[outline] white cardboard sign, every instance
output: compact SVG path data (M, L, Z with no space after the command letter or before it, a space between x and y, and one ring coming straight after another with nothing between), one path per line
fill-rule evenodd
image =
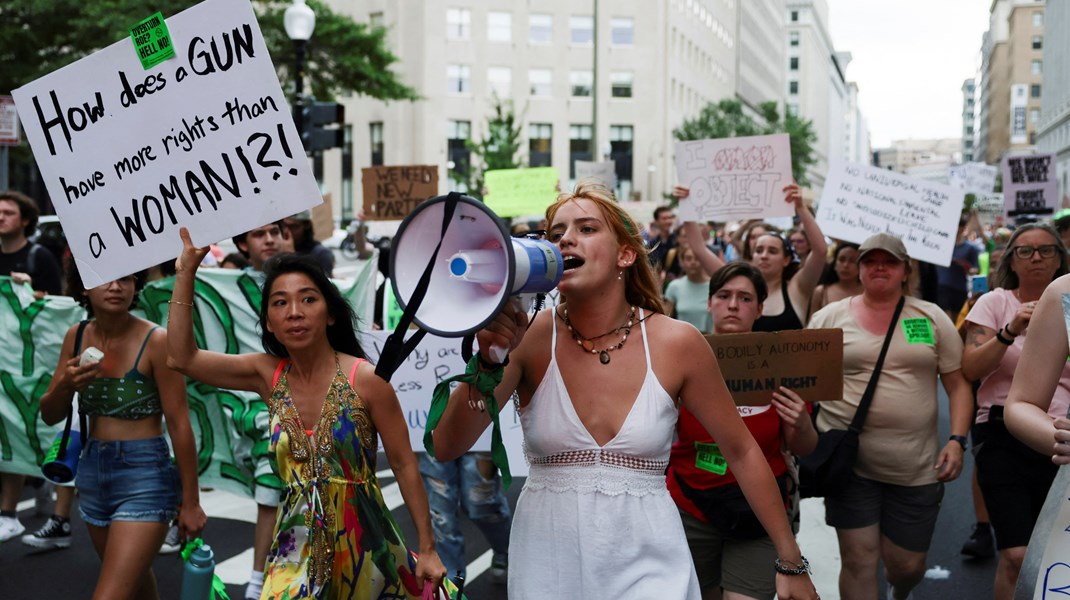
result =
M678 209L681 221L719 221L794 216L794 206L784 201L783 188L793 181L791 168L790 139L786 133L764 136L742 137L679 142L675 143L675 163L678 183L691 189L689 197L680 202Z
M599 180L611 190L615 189L617 185L617 179L615 171L615 161L610 160L602 162L585 161L577 160L575 163L575 180L579 182L585 179L592 179Z
M130 37L13 91L22 122L86 287L96 286L177 256L181 249L178 227L188 226L195 244L206 245L317 205L322 201L251 5L244 0L207 0L165 20L176 55L146 71L140 64Z
M958 165L950 166L948 175L949 185L956 188L962 189L969 193L982 194L990 194L994 191L999 168L975 161Z
M900 238L912 258L942 266L950 264L965 192L943 184L911 177L875 167L835 160L830 166L816 218L823 232L830 237L860 244L873 234L884 232Z
M988 223L994 223L1000 220L1005 214L1005 205L1003 195L999 193L977 193L975 196L974 206L977 210L982 221Z
M1058 182L1055 176L1055 154L1048 154L1005 156L1002 161L1003 185L1006 215L1013 216L1028 214L1045 215L1053 214L1059 205L1058 190Z

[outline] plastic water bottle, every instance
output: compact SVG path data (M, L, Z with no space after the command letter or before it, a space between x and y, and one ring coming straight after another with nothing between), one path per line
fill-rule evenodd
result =
M207 600L211 598L212 586L215 564L214 555L210 546L205 544L193 551L185 564L180 599L185 600Z

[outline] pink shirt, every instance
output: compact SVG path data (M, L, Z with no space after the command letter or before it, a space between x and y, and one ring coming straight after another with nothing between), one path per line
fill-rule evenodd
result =
M976 419L977 423L987 422L990 407L1004 405L1010 389L1014 373L1028 332L1028 328L1015 338L1014 343L1009 346L997 368L982 379L977 395L978 410ZM1021 304L1012 290L998 288L981 296L966 318L968 322L998 331L1011 321ZM1060 380L1048 410L1048 414L1053 417L1066 416L1070 401L1070 362L1063 367Z

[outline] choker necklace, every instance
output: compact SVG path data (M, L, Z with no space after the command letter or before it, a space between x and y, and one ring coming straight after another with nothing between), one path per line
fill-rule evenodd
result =
M602 335L591 338L586 338L573 328L568 315L567 307L563 307L563 319L566 326L576 343L586 352L598 355L600 362L604 365L610 363L610 357L609 352L620 349L627 340L634 322L636 308L632 306L629 312L626 323ZM623 335L621 339L618 343L599 350L594 347L594 342L592 341L623 330Z

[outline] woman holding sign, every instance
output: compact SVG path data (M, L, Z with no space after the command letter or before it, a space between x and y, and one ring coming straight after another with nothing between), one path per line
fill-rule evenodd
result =
M879 561L884 561L890 599L904 600L924 576L926 559L943 493L943 483L960 475L973 404L971 387L961 373L962 342L951 320L938 306L906 295L910 269L909 257L902 241L886 233L869 237L859 248L859 268L863 294L832 303L812 316L810 328L841 328L844 333L844 401L822 403L816 422L818 430L847 429L872 378L876 378L875 394L859 438L859 451L847 486L825 498L827 524L836 528L842 562L839 581L841 597L878 597L877 572ZM937 442L938 376L950 399L951 438L940 450ZM886 337L891 337L883 368L875 370Z
M167 331L130 313L142 280L140 275L132 275L86 290L76 269L70 263L67 280L68 293L84 305L91 320L71 327L65 336L54 375L40 402L42 419L49 424L61 422L70 412L75 391L79 393L79 411L89 418L89 429L77 472L77 484L80 494L80 511L102 565L93 599L158 598L156 582L150 567L177 512L180 535L198 536L207 521L199 502L196 447L189 418L184 377L167 366ZM103 353L96 362L78 357L92 347ZM164 435L163 419L177 459L177 470Z
M315 261L288 253L267 261L260 324L266 354L231 355L199 350L194 341L192 317L195 273L207 248L194 248L186 228L180 229L184 250L176 261L176 277L170 312L169 363L181 372L217 388L251 390L267 400L271 418L271 449L275 454L285 487L280 505L261 598L419 598L425 584L437 586L446 572L435 551L427 499L408 437L408 429L392 386L374 374L354 334L354 312ZM418 532L421 556L415 562L405 547L400 531L383 499L375 474L379 435Z
M681 407L676 430L678 441L672 445L667 480L668 489L679 510L704 599L720 598L723 590L738 600L770 598L775 594L775 570L768 567L776 558L776 548L742 494L734 468L726 464L715 441L687 407ZM806 404L793 390L783 387L771 394L771 404L736 408L757 443L779 485L784 506L788 504L789 474L782 448L797 456L806 456L816 447L817 434L809 417ZM720 269L710 281L708 307L714 321L714 334L748 333L761 313L768 292L764 277L757 268L747 263L733 262Z
M753 330L767 332L802 329L805 325L804 321L809 311L809 303L824 268L825 260L811 260L801 264L790 241L780 233L767 232L756 238L749 262L761 271L768 287L769 297L764 306L762 314L754 324ZM806 236L811 242L811 254L824 258L828 250L824 235L811 212L804 205L800 188L797 184L793 183L784 188L786 201L793 204ZM683 226L686 233L686 241L708 273L714 274L727 263L706 247L697 223L687 222ZM673 196L681 200L688 198L689 188L676 186L673 191Z
M509 592L513 600L552 598L665 598L699 600L701 595L678 512L665 486L665 474L680 403L718 439L723 456L736 468L739 482L776 549L776 588L780 598L816 598L808 566L792 536L778 488L763 454L743 425L706 340L694 327L663 315L657 279L648 260L639 228L602 184L583 182L571 193L564 193L547 209L548 238L561 248L565 270L559 286L563 303L537 314L530 325L511 303L478 335L480 351L468 365L477 389L490 390L498 403L508 402L515 392L530 470L515 513L510 545ZM466 383L456 387L433 434L436 457L449 461L467 451L491 422L481 392ZM509 349L504 360L496 349Z

